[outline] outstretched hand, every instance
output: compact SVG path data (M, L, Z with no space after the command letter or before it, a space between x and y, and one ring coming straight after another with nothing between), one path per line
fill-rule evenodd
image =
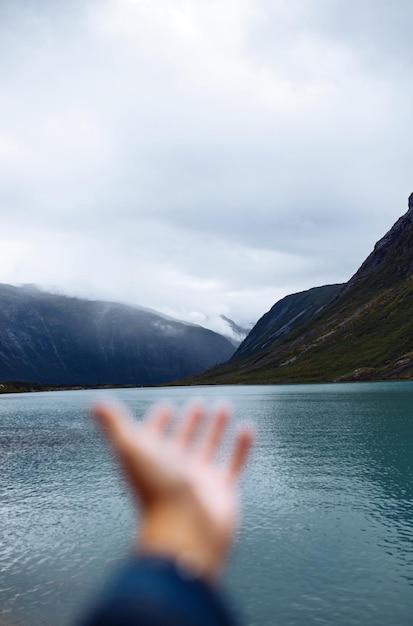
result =
M229 415L226 408L215 409L209 417L206 433L199 441L193 442L203 416L203 409L198 405L192 405L172 432L166 431L173 411L166 405L156 405L142 423L133 422L122 405L103 403L94 406L91 411L102 427L128 477L133 493L141 503L143 516L138 538L138 544L141 551L166 556L194 573L213 578L219 571L229 547L234 531L237 510L236 491L236 480L246 460L252 441L252 433L247 427L239 431L235 439L231 456L225 466L221 467L214 462L214 457L222 438Z

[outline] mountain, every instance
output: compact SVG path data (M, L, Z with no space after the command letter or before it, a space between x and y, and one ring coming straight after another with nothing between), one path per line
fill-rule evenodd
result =
M333 300L343 286L342 284L335 284L310 289L305 291L287 296L275 304L257 323L241 344L233 356L231 361L238 361L253 355L271 345L276 341L289 333L295 328L311 318Z
M221 319L227 324L231 332L231 335L223 333L231 342L237 348L247 336L251 329L252 325L248 328L239 326L236 322L229 318L224 315L220 315Z
M195 377L192 382L201 383L252 383L403 379L413 378L413 194L409 197L408 210L376 244L374 249L351 279L338 292L329 304L309 315L302 323L295 324L294 310L285 313L286 327L280 317L280 329L274 322L279 311L285 310L288 298L278 303L257 324L229 362ZM311 290L289 298L306 297Z
M0 284L0 381L13 380L22 380L46 383L91 385L100 384L151 384L168 382L180 377L190 375L228 359L234 351L234 346L225 337L201 327L177 321L150 310L115 303L85 300L42 292L32 286L18 287Z

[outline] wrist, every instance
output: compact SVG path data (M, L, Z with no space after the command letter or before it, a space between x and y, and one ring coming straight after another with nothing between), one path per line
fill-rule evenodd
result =
M142 553L163 556L174 561L179 568L186 571L192 577L201 577L211 580L215 579L220 570L224 555L224 550L215 544L207 529L194 528L192 517L186 518L179 509L175 511L173 507L159 507L146 513L139 532L138 541L138 548Z

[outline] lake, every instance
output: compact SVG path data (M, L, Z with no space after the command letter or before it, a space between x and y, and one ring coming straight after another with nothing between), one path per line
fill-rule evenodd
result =
M240 612L245 626L333 624L337 625L390 626L413 624L413 382L272 386L247 386L117 390L110 393L126 402L138 417L156 400L169 398L179 407L194 396L212 403L226 398L235 410L230 432L243 419L256 425L257 443L241 484L243 517L233 555L224 579L225 592ZM39 626L53 624L71 625L128 549L133 531L133 512L125 486L100 435L85 414L91 400L107 392L67 391L0 396L0 625Z

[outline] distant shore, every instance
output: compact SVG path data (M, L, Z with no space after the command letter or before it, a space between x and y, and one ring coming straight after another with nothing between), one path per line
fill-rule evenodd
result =
M0 383L0 394L36 392L55 391L81 390L94 389L105 389L128 388L153 387L160 386L162 385L141 385L137 384L135 385L129 384L125 385L107 384L98 385L76 384L78 385L41 383L26 381L4 381Z

